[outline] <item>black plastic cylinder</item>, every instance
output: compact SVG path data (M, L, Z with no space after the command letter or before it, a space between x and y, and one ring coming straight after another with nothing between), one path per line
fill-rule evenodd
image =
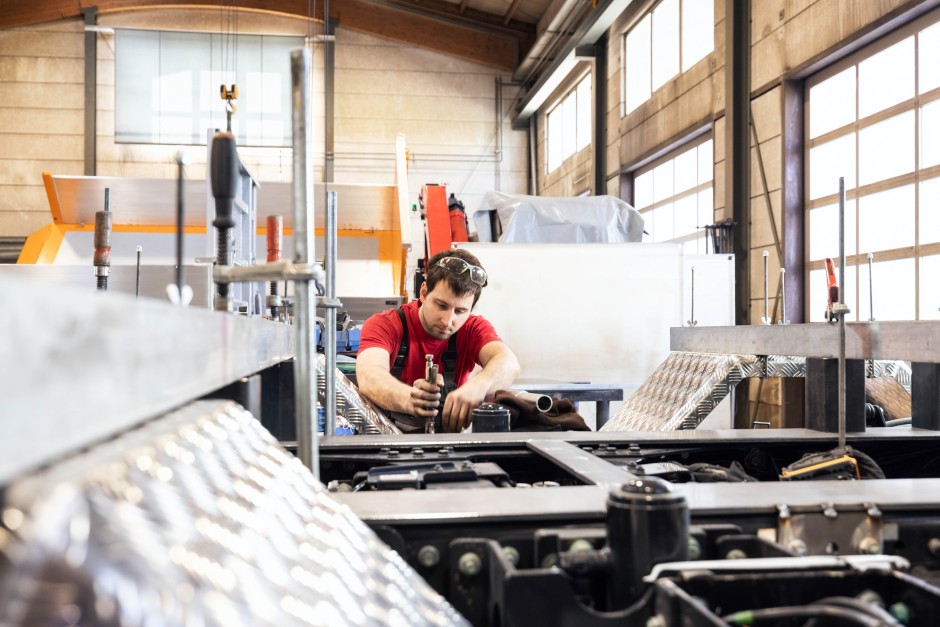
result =
M654 477L632 479L610 492L607 504L607 522L608 544L611 554L611 567L608 589L609 610L625 609L639 599L646 588L642 580L658 563L688 560L689 511L684 496L672 492L667 482Z
M501 405L494 403L485 403L476 408L472 413L473 433L488 432L508 432L510 429L510 413L508 409Z

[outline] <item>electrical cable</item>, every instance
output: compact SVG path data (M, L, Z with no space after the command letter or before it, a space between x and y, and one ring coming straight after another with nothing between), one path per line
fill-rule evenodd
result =
M853 447L848 452L849 455L855 458L858 463L861 476L862 479L885 479L886 475L881 468L873 458Z
M760 622L793 618L822 619L838 620L849 624L862 625L868 627L884 627L884 622L865 613L836 606L818 605L814 604L807 606L784 606L780 607L741 611L721 617L725 622L732 625L752 625Z
M881 621L885 625L892 627L902 625L898 620L883 608L875 604L863 601L857 598L836 596L825 598L815 602L814 604L837 606L853 609L866 614Z

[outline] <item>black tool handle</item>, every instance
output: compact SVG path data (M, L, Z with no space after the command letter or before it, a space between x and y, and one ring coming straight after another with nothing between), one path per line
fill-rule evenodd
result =
M210 175L212 191L216 206L216 214L212 225L220 229L229 229L235 226L233 215L234 199L238 191L239 165L234 136L228 132L216 132L213 137L211 154Z

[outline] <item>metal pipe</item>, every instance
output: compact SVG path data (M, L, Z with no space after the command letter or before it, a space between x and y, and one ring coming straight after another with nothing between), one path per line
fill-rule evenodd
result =
M140 283L141 261L142 246L138 245L136 247L136 272L135 295L139 299Z
M326 396L325 419L325 435L330 436L335 435L336 419L336 310L335 304L327 304L325 314L326 325L325 334L325 388ZM337 225L337 193L330 190L327 194L327 201L325 221L325 245L326 267L325 296L330 300L335 300L336 296Z
M785 268L781 267L780 270L781 313L781 318L778 322L778 324L787 325L791 323L787 317L786 302L786 297L785 280L786 272Z
M546 413L552 409L554 400L552 397L545 394L537 394L526 391L509 391L512 395L521 400L531 402L535 404L536 408L539 412Z
M185 160L182 150L176 154L176 160L178 168L177 176L176 221L177 219L176 230L176 282L179 298L179 304L183 306L183 293L184 277L183 273L184 219L184 170Z
M495 191L501 191L500 177L501 173L502 149L502 80L500 76L495 77L495 120L496 126L494 130L495 134L494 165L494 187Z
M313 220L314 213L313 198L313 182L308 169L308 153L311 142L311 131L308 125L310 86L310 51L306 48L291 51L293 180L292 190L294 217L294 259L296 263L306 264L314 257ZM319 465L315 426L313 422L315 414L314 404L316 385L312 364L313 346L313 320L315 313L313 294L307 281L296 281L295 286L296 297L295 308L297 335L295 370L295 408L299 458L319 480Z
M840 449L844 449L846 442L846 374L845 351L845 313L844 308L840 307L839 328L838 395L838 445ZM839 177L839 240L840 262L840 301L845 301L845 284L844 280L845 270L845 235L844 231L845 223L845 198L844 177Z
M763 253L763 259L764 281L763 287L764 299L764 315L762 319L763 324L770 324L771 320L768 314L769 304L768 300L769 296L768 292L769 286L769 252L765 250Z

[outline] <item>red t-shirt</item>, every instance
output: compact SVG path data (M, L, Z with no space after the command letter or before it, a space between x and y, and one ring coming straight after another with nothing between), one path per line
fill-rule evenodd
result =
M441 374L445 371L442 358L449 340L440 340L427 333L421 324L418 314L419 300L410 302L402 306L408 326L409 340L409 349L402 375L402 381L411 386L415 380L425 378L426 354L434 354L434 363L439 365ZM483 317L471 314L457 333L457 358L455 383L458 387L464 383L479 360L479 353L486 344L495 341L501 341L492 325ZM359 352L372 347L377 347L388 351L390 358L389 368L393 366L402 338L401 320L394 309L371 316L363 325L360 335Z

